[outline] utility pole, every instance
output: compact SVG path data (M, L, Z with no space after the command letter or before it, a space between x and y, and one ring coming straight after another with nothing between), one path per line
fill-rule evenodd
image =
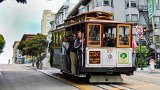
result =
M152 27L153 31L153 39L154 49L155 57L155 61L157 61L157 51L156 42L155 31L154 20L152 16L152 25L153 29Z
M143 67L142 64L143 66L142 62L143 64L142 59L142 54L141 49L142 43L141 42L141 38L139 38L140 50L140 56L141 66L141 70L143 70Z
M143 26L138 26L137 24L136 29L137 34L139 41L140 53L140 60L141 66L141 70L143 70L143 66L142 55L141 48L142 44L142 40L141 42L143 35Z

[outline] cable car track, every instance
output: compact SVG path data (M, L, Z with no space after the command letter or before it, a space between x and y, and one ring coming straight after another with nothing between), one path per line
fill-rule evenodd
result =
M110 90L114 88L114 89L119 90L135 90L135 89L121 85L121 84L125 84L123 83L118 83L120 84L116 83L118 84L114 83L116 84L112 83L114 84L94 84L94 86L96 86L105 90ZM107 87L107 88L106 89L106 87ZM107 89L108 88L110 89Z
M85 80L84 78L80 78L74 77L70 75L63 75L60 73L56 73L48 72L41 70L41 72L52 77L62 81L66 83L68 83L68 84L80 89L81 90L135 90L135 89L124 86L121 84L126 84L124 83L107 83L109 84L103 83L90 83L86 81Z
M151 77L150 79L152 80L148 80L147 81L145 77L144 79L144 76L137 75L138 77L139 78L136 77L135 79L135 76L130 77L124 76L123 77L134 80L144 82L153 84L158 85L160 85L160 84L155 83L155 82ZM148 79L150 78L147 78ZM158 79L158 78L157 77L157 79Z

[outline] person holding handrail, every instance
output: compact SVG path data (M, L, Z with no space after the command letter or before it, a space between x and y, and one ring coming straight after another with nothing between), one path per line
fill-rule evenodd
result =
M79 31L77 33L77 38L74 43L74 46L77 50L78 64L78 68L81 68L82 66L82 56L83 52L82 49L83 51L82 46L82 33L83 32Z
M77 54L77 50L74 46L74 43L76 39L76 35L74 34L73 33L72 38L70 41L69 50L70 48L70 52L71 66L71 70L72 74L76 74L76 70L77 60L77 56L76 58Z

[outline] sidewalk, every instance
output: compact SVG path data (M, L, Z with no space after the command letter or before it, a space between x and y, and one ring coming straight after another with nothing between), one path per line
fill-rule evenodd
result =
M39 70L41 69L37 69L37 67L35 65L33 68L31 64L22 64L25 65L27 67L29 67L35 70L37 70L35 69ZM50 67L49 69L49 67L45 67L43 66L41 70L42 70L53 70L55 69Z
M140 69L142 68L137 68L136 72L143 73L158 74L160 74L160 69L156 69L153 71L152 71L147 67L148 68L143 68L143 70Z
M57 72L55 73L60 72L60 70L55 68L51 68L43 67L42 70L38 69L35 68L37 67L32 67L31 64L23 64L26 66L32 68L30 69L41 71L41 72L51 74L51 72L54 73L52 72ZM156 69L153 71L150 70L149 67L146 67L145 69L144 67L142 71L141 68L137 68L137 71L136 69L135 73L139 73L152 74L159 74L160 76L160 69Z

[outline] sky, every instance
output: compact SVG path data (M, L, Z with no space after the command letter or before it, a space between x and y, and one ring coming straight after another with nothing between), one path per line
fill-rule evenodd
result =
M4 2L0 3L0 34L2 34L3 35L6 42L5 49L4 47L4 51L1 55L0 53L0 64L7 64L9 59L12 61L13 53L13 45L15 41L20 41L24 33L25 34L36 34L41 32L41 22L42 14L43 10L47 10L48 9L55 13L57 12L66 0L27 0L27 4L25 4L17 3L16 0L5 0ZM76 3L80 0L70 0L71 3Z

